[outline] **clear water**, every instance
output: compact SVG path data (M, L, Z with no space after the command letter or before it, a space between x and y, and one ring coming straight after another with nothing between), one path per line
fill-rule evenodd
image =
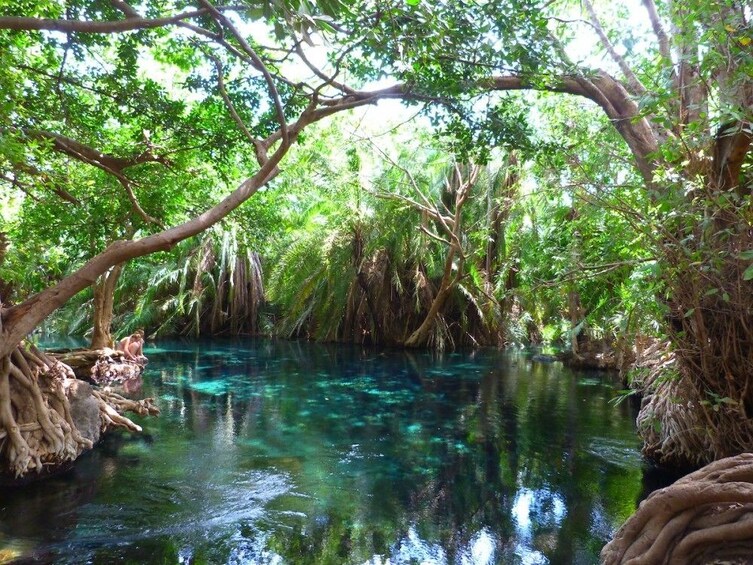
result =
M596 563L600 549L616 528L634 510L645 489L632 413L627 405L612 406L613 385L607 376L569 371L558 364L538 364L525 355L486 351L440 355L427 352L379 351L299 342L246 341L160 342L145 350L151 361L144 376L143 393L156 398L163 416L137 420L146 428L143 437L116 433L64 475L20 490L0 490L0 563L453 563Z

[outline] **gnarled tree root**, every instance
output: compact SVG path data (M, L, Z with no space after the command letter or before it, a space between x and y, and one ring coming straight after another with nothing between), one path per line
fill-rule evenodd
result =
M720 460L682 478L672 485L651 494L619 530L612 541L602 549L601 562L607 565L622 564L642 565L661 564L676 565L715 563L722 559L732 563L745 562L753 556L753 453L744 454Z
M90 390L88 386L76 380L70 367L48 356L30 344L19 345L11 354L0 359L0 473L19 478L33 471L51 470L75 459L86 449L90 449L101 433L111 426L120 426L137 432L142 429L118 412L131 410L140 414L155 414L159 411L150 400L132 401L111 393ZM89 402L88 409L94 419L94 430L87 431L88 437L84 437L77 426L71 410L70 396L77 396L77 401Z
M113 392L105 390L94 390L93 394L98 400L100 404L100 415L103 422L103 429L111 426L122 427L135 432L141 432L142 428L121 414L124 412L132 412L141 415L159 415L160 411L153 403L153 399L149 398L137 401L125 398Z

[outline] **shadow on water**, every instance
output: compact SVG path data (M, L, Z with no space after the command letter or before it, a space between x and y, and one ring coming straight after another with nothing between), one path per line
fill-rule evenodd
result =
M111 563L384 563L593 563L616 527L634 510L646 487L630 407L610 405L613 389L608 375L572 372L557 364L536 363L524 355L491 351L445 354L375 350L294 342L246 341L162 342L151 344L143 394L156 397L164 415L140 421L148 435L134 439L117 433L63 476L18 491L0 491L0 562Z

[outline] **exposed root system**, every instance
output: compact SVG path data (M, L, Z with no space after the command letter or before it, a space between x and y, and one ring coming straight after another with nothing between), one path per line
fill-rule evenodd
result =
M75 459L85 450L91 448L101 432L113 425L140 432L140 427L118 413L129 409L140 414L155 414L159 412L150 400L132 401L111 393L99 391L90 392L87 385L76 380L70 367L50 357L30 344L21 344L8 356L0 359L0 473L19 478L33 471L39 473L45 470L51 470ZM70 397L76 396L89 401L77 404L93 412L95 431L84 435L75 423L77 419L72 413ZM88 397L92 395L95 403Z
M141 415L150 415L154 416L159 415L160 411L153 403L151 398L137 401L125 398L113 392L104 390L94 390L93 395L100 401L100 416L103 421L103 427L113 426L125 428L135 432L141 432L142 428L121 414L125 412L132 412Z
M146 363L146 357L141 357L136 360L130 360L126 358L123 352L109 348L97 349L63 350L50 354L72 368L76 377L101 386L121 385L124 383L138 378L142 373Z
M607 565L622 564L661 564L676 565L719 563L747 563L753 553L753 454L747 453L717 461L679 480L671 486L654 492L641 504L636 512L619 530L612 541L603 548L601 556L602 562Z

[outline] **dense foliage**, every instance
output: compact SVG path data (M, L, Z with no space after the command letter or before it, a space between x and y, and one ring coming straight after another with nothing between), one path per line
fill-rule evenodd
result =
M83 290L92 287L95 344L106 340L111 314L124 329L144 324L153 332L253 332L261 329L320 339L436 347L562 340L577 355L589 341L632 343L635 333L659 333L670 339L676 355L675 378L655 382L658 401L643 418L649 454L663 460L697 462L744 450L753 445L751 386L753 323L750 210L753 97L750 6L733 0L632 5L514 0L465 3L401 0L351 2L274 0L218 7L208 2L0 2L0 198L9 245L0 275L16 289L12 297L4 284L0 357L7 358L22 339ZM347 111L397 97L422 118L414 135L381 147L379 137L344 136ZM336 115L336 132L315 124ZM261 205L243 204L263 187ZM266 273L266 304L261 302L261 272ZM667 398L682 398L687 409L673 408Z

